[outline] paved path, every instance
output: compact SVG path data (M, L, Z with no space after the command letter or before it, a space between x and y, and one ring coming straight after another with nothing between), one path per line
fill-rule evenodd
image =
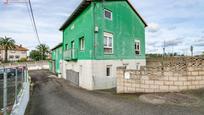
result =
M32 81L36 83L33 94L31 97L30 103L27 109L26 115L204 115L204 110L200 107L186 107L171 105L157 105L147 104L139 101L137 95L117 95L111 91L88 91L75 87L71 86L67 81L60 79L53 78L47 77L51 74L48 71L42 70L40 71L32 71L28 73L32 76Z

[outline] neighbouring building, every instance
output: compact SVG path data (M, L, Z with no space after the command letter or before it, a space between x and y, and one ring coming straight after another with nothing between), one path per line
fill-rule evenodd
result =
M63 54L62 50L63 52L62 47L62 45L64 44L61 43L59 44L53 48L51 49L52 53L52 55L51 53L52 57L50 65L50 70L54 73L59 74L57 75L61 75L61 72L60 65L63 65L59 63L63 62L62 61L62 56L63 58L62 52Z
M24 58L27 58L27 51L29 50L21 45L15 45L15 49L9 50L8 49L8 53L7 57L8 61L17 61ZM2 48L0 48L0 61L4 61L5 59L5 50Z
M60 29L63 34L63 41L62 45L63 53L63 58L60 68L61 69L63 78L68 80L83 88L90 90L102 89L106 89L116 87L116 68L119 66L125 66L129 69L140 69L140 66L146 66L145 53L145 28L147 25L143 19L136 10L131 4L128 0L83 0L77 8L62 26ZM56 60L58 64L60 60Z

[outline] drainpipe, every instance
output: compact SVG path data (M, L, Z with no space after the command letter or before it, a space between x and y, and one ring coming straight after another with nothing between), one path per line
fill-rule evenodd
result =
M96 18L95 12L96 2L94 2L93 13L93 21L94 25L93 23L94 27L93 26L94 34L94 49L93 54L94 52L93 58L96 58L96 34L95 29L96 25L96 21L95 18L96 20L95 16Z

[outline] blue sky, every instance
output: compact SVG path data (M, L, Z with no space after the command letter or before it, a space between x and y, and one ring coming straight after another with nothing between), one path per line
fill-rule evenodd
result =
M166 48L166 52L176 52L181 53L190 54L190 46L193 45L194 46L195 54L200 54L204 49L204 0L152 0L154 1L146 0L132 0L131 2L133 5L143 17L148 24L149 25L146 29L146 51L149 53L161 53L164 42L165 40ZM51 48L57 44L62 41L62 33L58 30L59 28L73 11L77 7L81 0L62 0L58 1L54 0L31 0L33 7L35 17L41 41L44 43L48 44ZM2 0L0 3L0 36L8 36L13 38L18 44L22 44L26 47L33 50L38 43L32 27L27 8L25 4L11 4L5 5ZM17 0L22 1L24 0Z

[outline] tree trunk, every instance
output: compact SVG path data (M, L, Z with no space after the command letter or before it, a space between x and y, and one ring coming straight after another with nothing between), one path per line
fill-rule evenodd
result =
M5 47L5 62L9 61L8 60L8 49L9 48Z

